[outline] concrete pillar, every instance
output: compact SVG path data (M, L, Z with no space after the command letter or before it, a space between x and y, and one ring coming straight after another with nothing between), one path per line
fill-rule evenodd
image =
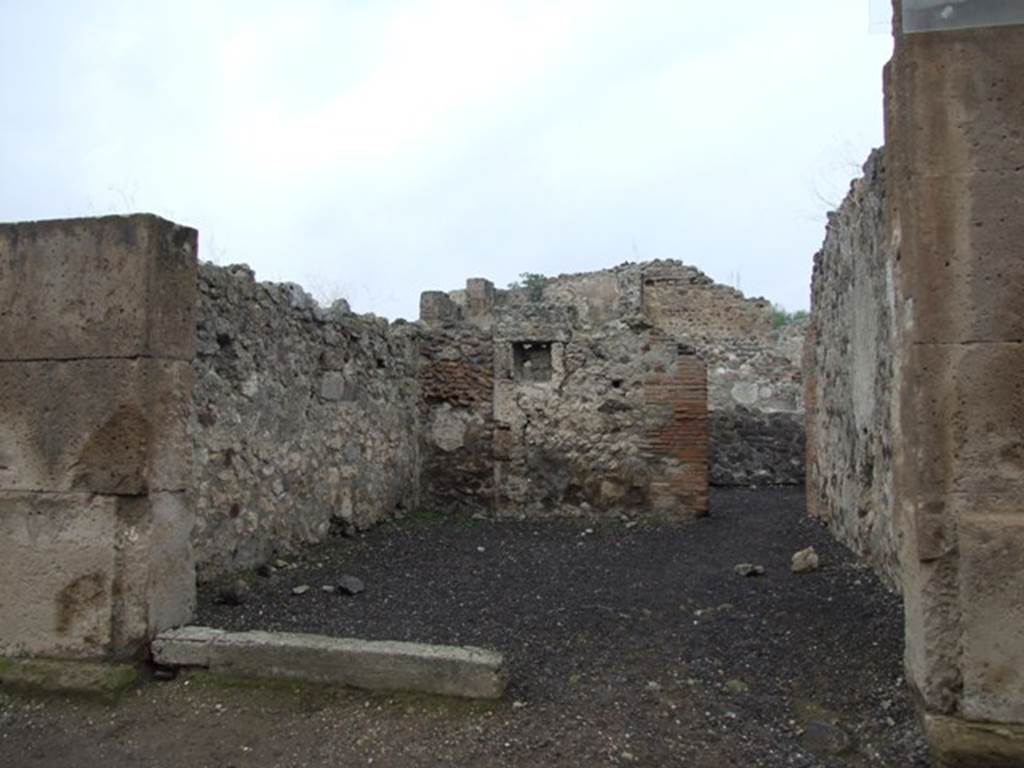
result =
M189 540L193 518L187 493L191 485L191 444L187 431L191 399L197 286L196 232L149 215L0 225L0 655L66 658L133 658L156 632L188 621L195 604L195 579Z
M1024 98L1024 25L903 34L896 0L896 49L886 75L887 145L895 241L897 432L894 438L894 508L901 534L908 678L919 695L929 738L940 764L952 766L1007 766L1024 764Z

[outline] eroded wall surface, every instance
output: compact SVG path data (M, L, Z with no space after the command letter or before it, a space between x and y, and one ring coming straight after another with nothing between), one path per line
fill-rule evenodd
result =
M637 331L612 326L582 332L544 318L513 316L500 320L495 338L495 407L496 511L501 515L565 515L683 519L699 516L707 512L708 436L706 370L691 349L681 350L674 339L654 330ZM517 347L526 341L543 341L548 358L528 371Z
M422 446L424 504L439 511L456 510L512 516L642 517L648 519L688 519L707 512L708 456L707 382L704 363L689 349L646 323L634 328L618 321L597 322L593 307L584 323L575 307L549 302L528 302L495 307L497 293L487 281L473 281L453 299L445 294L425 294L422 304L425 327L420 369L425 425Z
M420 415L418 401L416 328L408 324L390 325L382 319L351 314L344 305L322 310L297 286L255 282L252 272L244 266L222 267L206 264L200 266L195 389L191 426L195 457L195 491L197 519L194 537L200 576L206 578L230 569L255 566L273 556L325 538L333 525L362 527L414 509L418 503Z
M855 181L840 208L829 216L825 241L813 264L811 324L806 340L807 493L809 513L826 521L834 535L871 564L892 588L900 587L899 533L892 510L893 424L893 305L894 301L892 227L888 212L884 152L876 149L865 164L863 177Z
M421 486L423 503L432 511L459 514L472 514L492 509L494 496L494 345L492 335L475 326L452 324L434 327L421 342L419 373L423 430L420 437L422 463Z
M466 290L426 293L421 317L427 324L458 321L490 329L503 318L513 318L538 306L561 308L566 321L582 328L618 323L628 326L649 326L694 349L707 365L711 439L711 481L719 485L796 485L804 481L804 438L802 370L803 322L774 330L770 303L762 299L747 299L737 290L716 283L698 270L677 261L661 260L641 263L627 263L607 270L556 276L532 286L505 291L479 279L468 280Z
M156 632L188 621L195 602L195 578L189 536L193 520L188 495L191 478L191 447L186 434L192 381L196 292L196 231L147 215L0 225L0 655L72 658L133 658Z

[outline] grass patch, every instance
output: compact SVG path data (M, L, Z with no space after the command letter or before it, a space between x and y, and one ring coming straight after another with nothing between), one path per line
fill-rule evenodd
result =
M397 711L429 715L472 716L494 711L503 705L502 701L457 698L423 693L396 691L370 691L340 686L303 681L235 676L201 670L191 670L183 677L185 682L198 690L217 691L235 691L270 700L274 705L305 712L315 712L337 705L369 702L371 706Z
M17 692L68 694L99 698L108 701L114 701L139 681L139 671L135 665L50 659L16 659L0 657L0 683L6 688Z

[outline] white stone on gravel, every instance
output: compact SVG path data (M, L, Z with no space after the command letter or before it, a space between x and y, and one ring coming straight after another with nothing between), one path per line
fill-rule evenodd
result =
M795 553L792 557L791 570L794 573L801 573L808 572L818 569L820 561L819 557L813 547L809 547Z

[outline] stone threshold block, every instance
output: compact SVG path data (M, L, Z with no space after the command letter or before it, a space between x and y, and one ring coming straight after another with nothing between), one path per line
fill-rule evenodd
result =
M502 654L485 649L386 641L370 641L305 634L277 633L257 631L232 633L210 628L190 626L162 633L151 644L153 659L157 664L174 667L201 667L222 675L244 678L284 679L381 691L406 691L476 699L498 699L504 693L508 678Z
M195 353L195 329L197 232L149 214L0 224L0 360L38 360L152 357L190 361Z
M924 728L934 757L941 768L1018 768L1024 764L1024 726L970 721L955 717L924 714Z

